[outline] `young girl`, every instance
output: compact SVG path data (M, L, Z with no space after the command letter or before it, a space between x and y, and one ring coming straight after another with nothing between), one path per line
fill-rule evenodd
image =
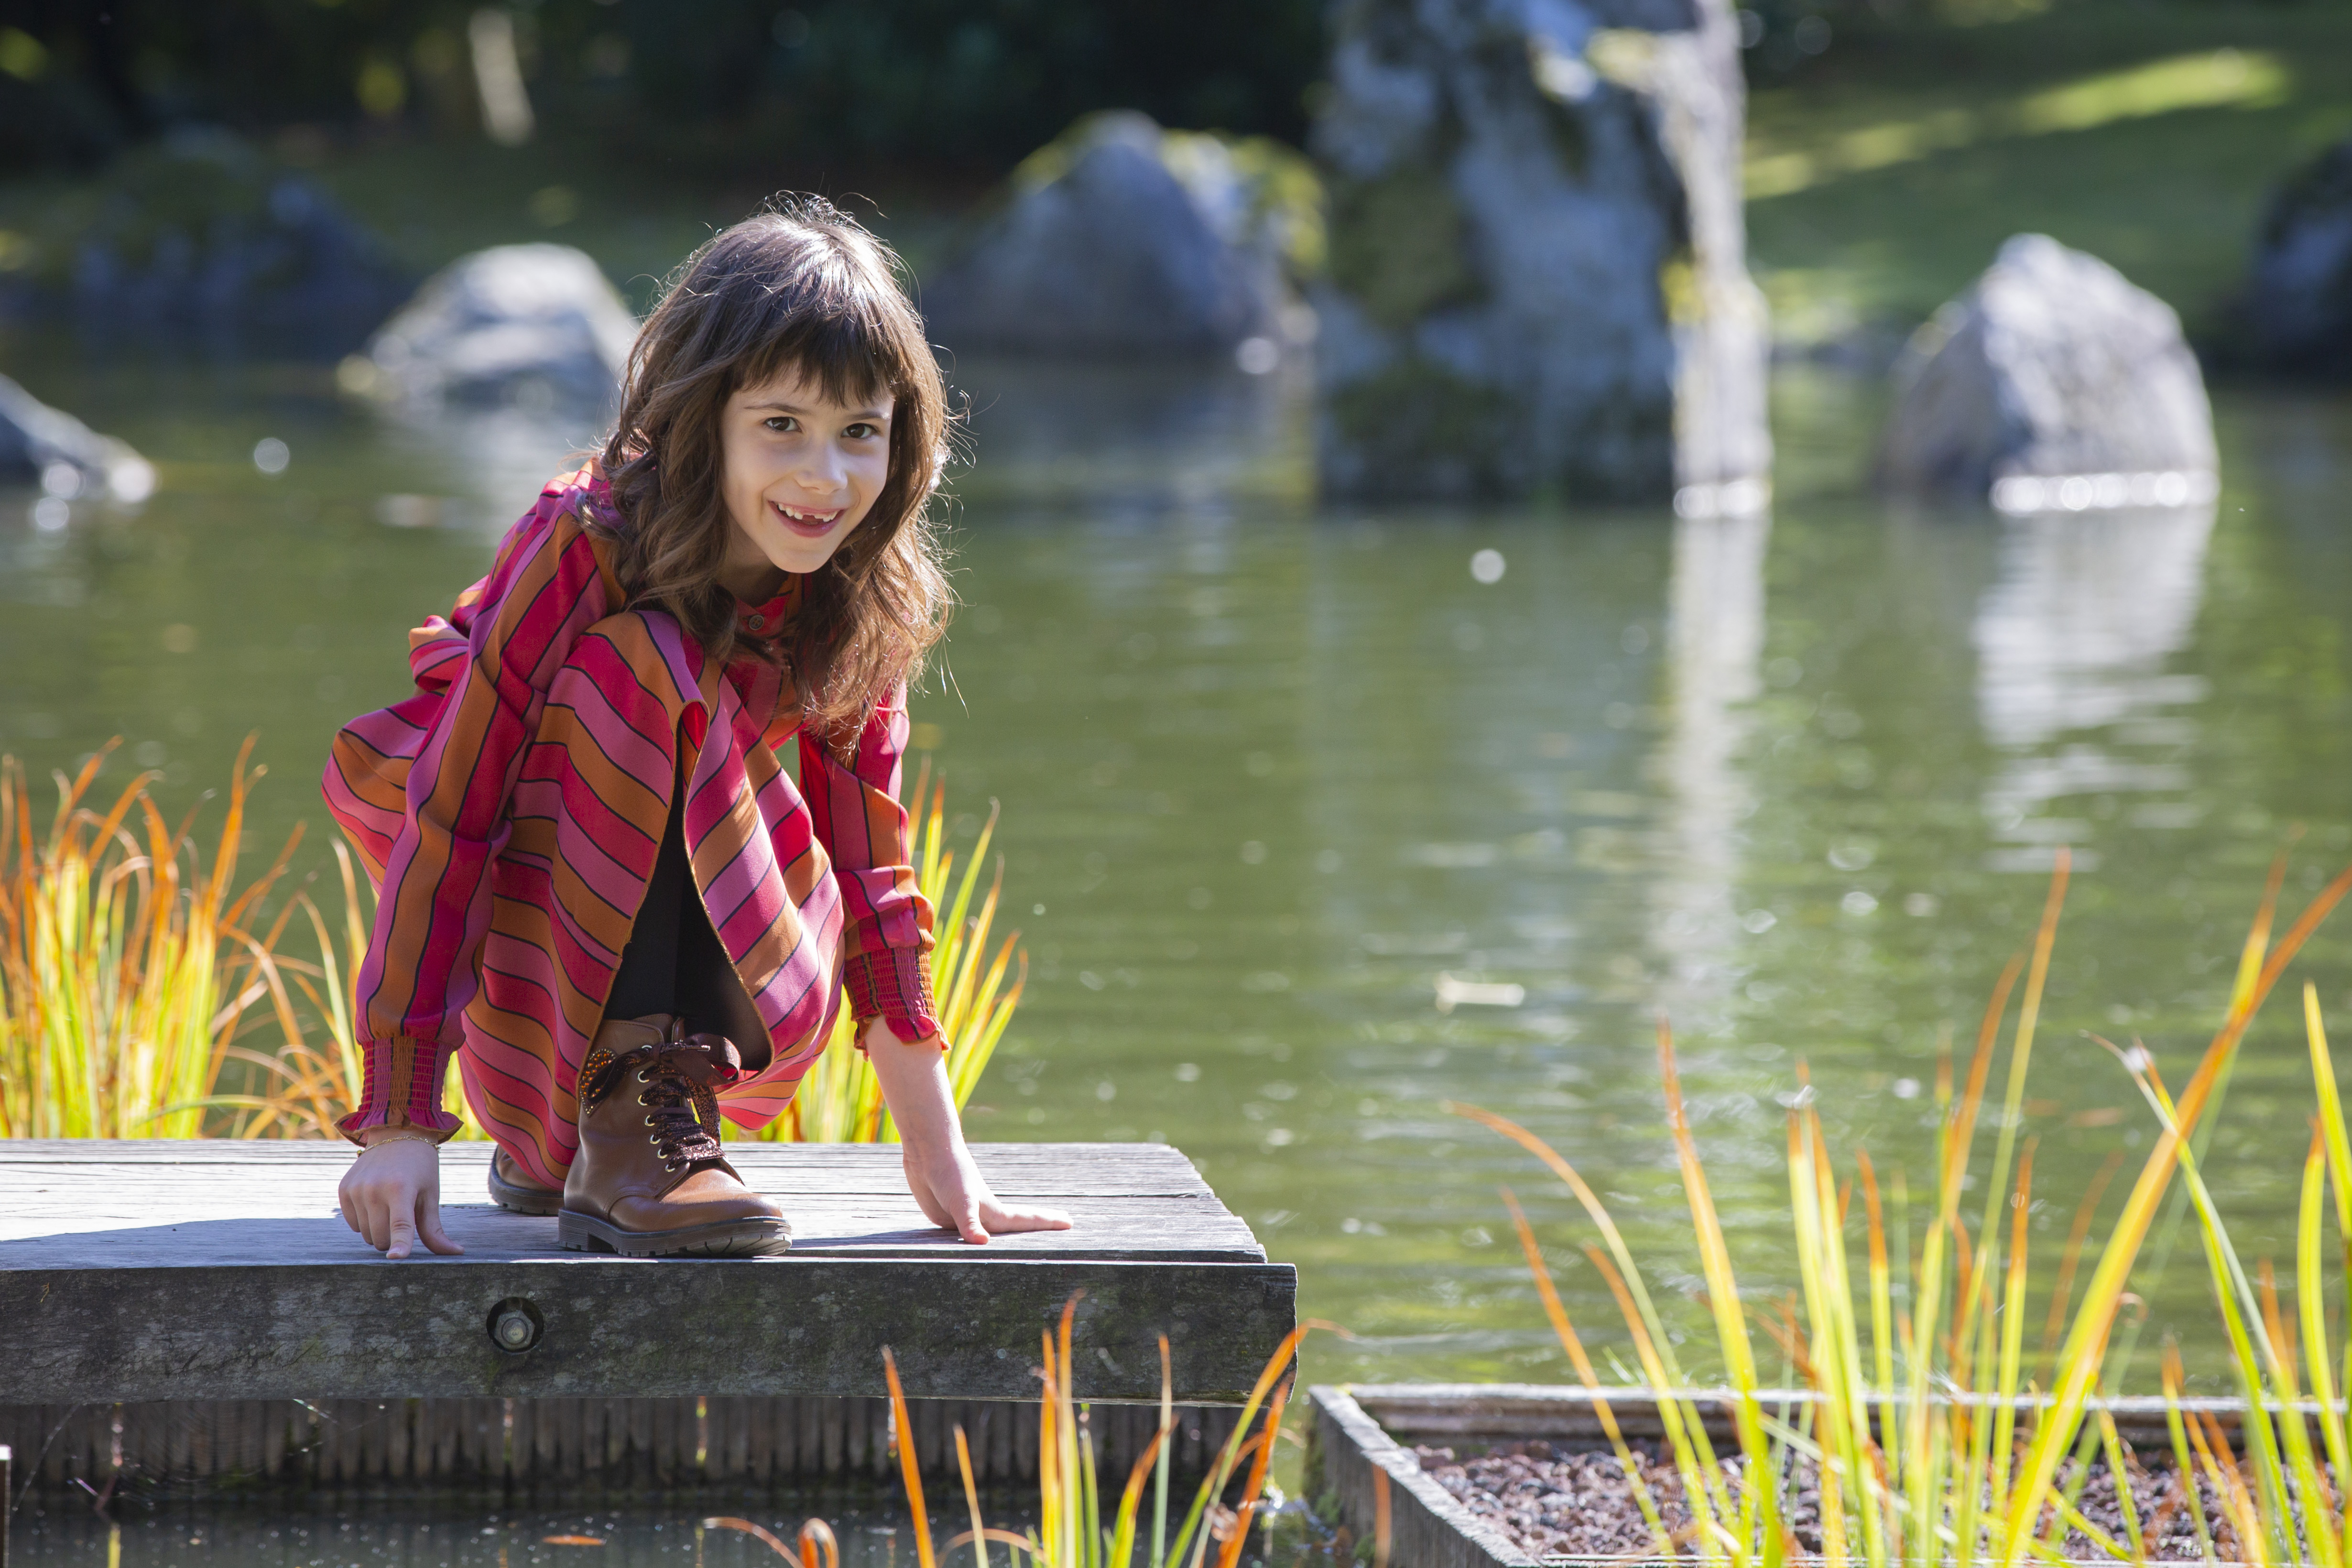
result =
M822 200L794 197L717 237L686 263L632 351L617 424L599 459L551 483L502 542L489 574L410 637L416 695L353 721L336 740L324 792L381 889L373 934L356 984L366 1069L362 1103L339 1125L362 1149L340 1186L346 1221L388 1257L460 1251L439 1223L436 1146L459 1126L440 1102L451 1052L477 1117L497 1140L489 1191L508 1209L557 1216L563 1247L639 1256L749 1256L788 1250L788 1221L722 1157L719 1116L754 1129L780 1113L827 1038L844 991L902 1141L908 1184L927 1216L980 1244L992 1232L1067 1227L1066 1216L1000 1204L966 1151L944 1067L928 966L934 912L917 888L898 793L908 682L940 634L948 599L927 507L940 476L947 419L940 376L884 245ZM798 788L774 752L798 737Z

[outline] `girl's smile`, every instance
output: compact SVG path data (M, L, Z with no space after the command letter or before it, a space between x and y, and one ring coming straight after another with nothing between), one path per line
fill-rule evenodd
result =
M780 502L771 501L770 505L782 515L786 526L796 532L811 538L821 538L829 533L845 514L845 509L838 508L824 511L812 511L798 510Z
M739 599L757 605L774 595L783 574L817 571L864 519L889 479L889 426L895 401L887 391L850 405L827 398L822 385L795 368L733 393L721 417L723 468L721 486L733 531L721 581Z

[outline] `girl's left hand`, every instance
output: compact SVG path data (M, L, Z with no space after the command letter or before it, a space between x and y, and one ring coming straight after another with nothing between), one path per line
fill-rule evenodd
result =
M998 1200L977 1168L960 1134L949 1146L926 1146L902 1131L902 1161L909 1189L926 1215L940 1226L957 1230L967 1243L986 1244L993 1233L1070 1229L1074 1221L1060 1210L1010 1207Z
M861 1038L902 1142L902 1162L910 1192L927 1217L943 1227L955 1229L970 1244L987 1244L992 1233L1071 1229L1072 1218L1059 1210L1012 1207L999 1201L979 1171L963 1139L942 1052L935 1039L909 1045L899 1041L880 1019L869 1021Z

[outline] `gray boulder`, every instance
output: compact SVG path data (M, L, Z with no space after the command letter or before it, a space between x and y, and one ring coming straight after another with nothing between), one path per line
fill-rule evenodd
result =
M1313 135L1329 190L1329 282L1318 291L1319 460L1327 492L1344 495L1465 496L1549 492L1583 500L1658 501L1674 495L1701 510L1739 510L1760 502L1771 456L1764 398L1767 341L1762 300L1745 271L1739 159L1745 116L1738 26L1729 0L1348 0L1334 10L1330 93Z
M1235 146L1208 135L1166 132L1141 113L1120 111L1089 117L1022 165L1009 203L924 284L921 305L931 333L952 349L1070 355L1178 355L1229 353L1249 339L1277 337L1286 298L1283 253L1291 236L1263 146Z
M2082 480L2062 504L2169 504L2209 497L2217 458L2210 411L2200 372L2172 310L2098 259L2037 234L2007 240L1990 268L1919 331L1895 367L1896 401L1882 440L1878 473L1885 488L1908 493L1997 501L2012 511L2037 510L2047 480Z
M0 375L0 485L37 485L50 496L64 500L106 497L129 503L144 500L155 487L153 468L125 442L96 433L78 418L44 404L14 380Z
M2352 380L2352 139L2327 150L2291 179L2274 199L2260 235L2244 304L2254 351L2263 362L2279 370Z
M345 362L338 376L347 390L404 404L456 403L603 408L613 401L639 324L592 258L574 248L549 244L499 246L461 258L427 280L412 300L378 331L364 353Z

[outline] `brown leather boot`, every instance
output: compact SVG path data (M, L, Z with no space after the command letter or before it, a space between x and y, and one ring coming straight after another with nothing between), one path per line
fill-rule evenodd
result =
M510 1211L530 1215L549 1216L558 1215L562 1204L562 1190L542 1187L524 1173L502 1146L495 1150L488 1178L488 1192L496 1204Z
M564 1248L643 1257L740 1257L779 1255L790 1250L790 1229L777 1205L747 1187L721 1152L715 1087L733 1080L740 1068L732 1042L713 1035L684 1036L677 1018L656 1016L635 1020L607 1020L595 1037L579 1079L579 1150L566 1176L558 1237Z

